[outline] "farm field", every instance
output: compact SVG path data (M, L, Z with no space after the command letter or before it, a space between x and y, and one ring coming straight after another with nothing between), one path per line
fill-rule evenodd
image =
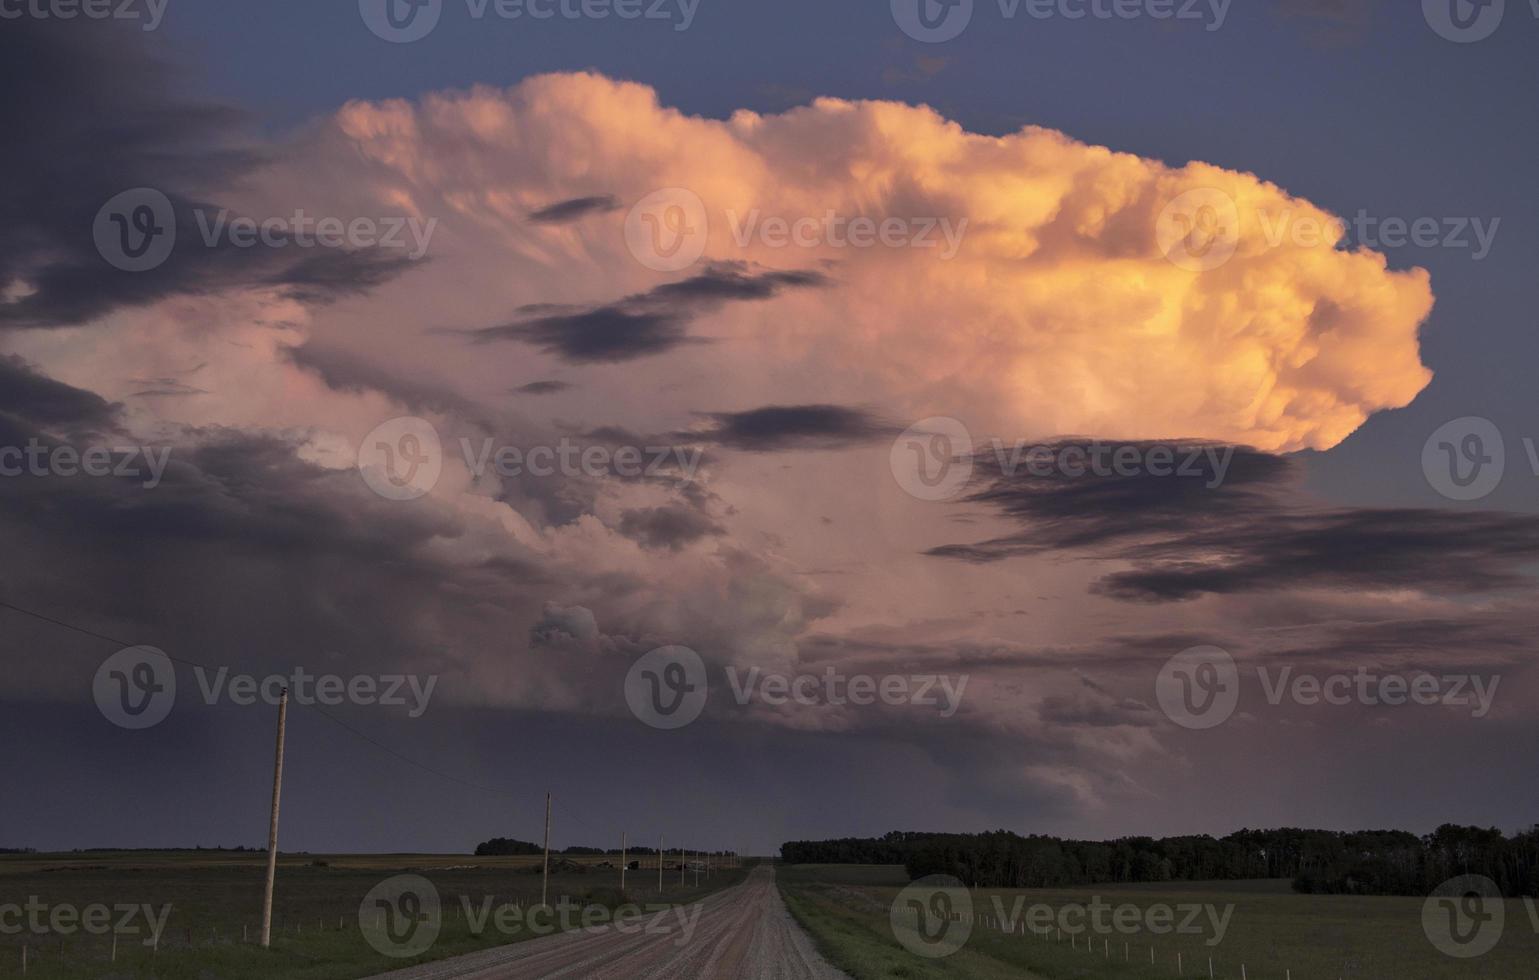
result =
M266 855L256 852L177 851L0 855L0 906L36 901L44 907L151 906L158 911L169 904L157 950L145 947L148 929L142 912L128 924L139 931L118 935L116 963L111 962L112 937L75 930L70 934L0 934L0 978L20 977L21 948L28 946L28 979L155 977L159 980L302 978L306 980L345 980L532 937L530 929L500 930L490 918L477 936L463 909L467 899L474 917L509 902L524 908L540 903L540 857L476 857L457 855L285 855L279 860L271 950L257 947ZM366 942L359 921L360 905L373 887L397 874L417 874L432 882L442 902L442 930L429 951L411 960L380 955ZM620 902L618 855L573 857L552 855L549 901L555 906L564 896L579 904L612 907ZM685 904L743 880L745 869L714 870L697 885L692 871L681 884L675 856L659 893L655 856L651 868L627 873L625 898L638 905ZM596 868L607 859L615 868Z
M961 950L941 958L923 958L904 949L893 936L888 913L908 879L900 867L783 865L778 876L789 908L833 963L858 980L899 977L911 980L1019 978L1121 980L1209 976L1209 957L1214 978L1257 980L1460 980L1533 978L1539 958L1539 910L1521 900L1506 903L1503 937L1492 951L1478 958L1457 959L1437 951L1422 932L1422 899L1296 895L1285 880L1115 886L1041 890L978 890L969 897L978 920ZM1176 922L1188 906L1205 910L1193 921L1201 934L1156 935L1143 928L1100 930L1087 944L1087 935L1004 933L994 923L1002 908L1005 921L1019 921L1032 906L1086 905L1097 898L1110 905L1136 908L1140 923L1153 905L1177 907ZM1210 945L1216 934L1208 908L1225 924L1221 941Z

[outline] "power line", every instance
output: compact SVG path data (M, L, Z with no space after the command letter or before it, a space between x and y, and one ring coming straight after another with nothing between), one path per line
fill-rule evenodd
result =
M33 618L42 621L126 648L139 646L143 644L135 644L58 619L0 600L0 606ZM167 658L174 662L193 667L208 669L206 665L195 663L166 654Z
M390 746L355 728L315 704L295 700L290 702L311 711L362 741L402 763L450 782L486 793L511 797L524 795L508 788L492 786L452 774L428 765L407 756ZM124 648L136 647L140 645L5 601L0 599L0 608L5 608L40 621ZM601 831L575 811L568 808L564 801L558 801L562 813L574 820L597 838L607 839L607 833ZM184 666L206 670L212 669L207 665L165 654L169 660Z
M401 762L449 781L485 792L510 796L518 795L513 790L489 786L456 776L417 761L347 724L316 705L296 701L292 702L311 710L361 740L390 755ZM22 607L0 599L0 606L26 616L124 648L142 646ZM209 666L166 654L167 659L185 666L208 670Z

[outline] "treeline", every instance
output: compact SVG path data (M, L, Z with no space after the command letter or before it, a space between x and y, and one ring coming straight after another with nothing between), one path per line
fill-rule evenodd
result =
M495 838L478 844L474 852L475 856L506 856L515 855L522 856L543 854L543 848L538 844L507 838Z
M1445 825L1426 837L1395 831L1340 832L1302 829L1243 830L1220 839L1205 835L1164 838L1132 837L1103 842L1079 841L1001 831L976 834L893 832L879 838L788 842L781 847L786 863L903 864L911 878L944 873L976 887L1034 888L1116 883L1292 878L1296 891L1321 894L1426 895L1447 879L1468 873L1492 878L1507 897L1539 896L1539 826L1509 838L1499 830Z
M520 856L543 855L543 848L540 844L507 838L494 838L476 845L474 856ZM562 849L552 849L552 855L577 856L591 856L620 855L619 848L601 848L575 845ZM684 848L690 856L730 857L736 854L731 851L707 851ZM656 855L658 849L641 846L628 846L625 853L630 856ZM678 854L678 849L665 849L665 856Z

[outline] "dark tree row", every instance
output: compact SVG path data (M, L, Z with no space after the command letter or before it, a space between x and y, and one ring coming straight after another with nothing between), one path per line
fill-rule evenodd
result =
M494 838L485 842L478 844L474 852L475 856L505 856L512 855L519 856L538 855L543 853L543 849L539 844L506 838Z
M495 838L478 844L474 852L475 856L526 856L543 854L543 849L540 844L507 838ZM552 853L570 856L600 856L620 853L618 848L600 848L588 846L573 845L560 850L553 849ZM708 852L685 848L686 853L695 857L734 857L736 852L726 851ZM643 846L628 846L626 853L634 856L656 855L656 849ZM664 855L678 855L678 850L668 849Z
M970 886L1032 888L1109 883L1291 878L1300 893L1424 895L1451 877L1470 873L1492 878L1506 896L1539 896L1539 827L1509 838L1497 830L1445 825L1426 837L1395 831L1340 832L1302 829L1243 830L1220 839L1205 835L1164 838L1133 837L1104 842L1077 841L1000 831L978 834L890 833L881 838L788 842L781 849L787 863L902 864L912 878L948 873Z

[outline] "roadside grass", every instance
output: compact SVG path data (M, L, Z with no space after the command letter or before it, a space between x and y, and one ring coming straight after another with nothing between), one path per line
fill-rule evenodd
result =
M146 948L143 917L136 917L139 934L118 934L116 962L112 962L112 936L55 932L0 935L0 979L20 977L21 947L28 946L27 980L82 980L88 978L179 980L271 980L346 980L537 937L526 926L503 932L489 916L477 935L471 918L515 901L525 910L540 901L539 858L484 858L437 855L284 856L280 862L274 906L273 943L266 951L257 945L265 855L209 852L118 852L0 857L0 907L36 900L49 907L134 904L172 907L157 949ZM433 882L442 902L441 933L428 952L413 958L391 958L378 953L365 941L359 922L359 906L369 890L392 875L418 874ZM692 872L682 884L677 870L665 874L661 892L654 869L627 872L626 899L640 906L686 904L743 880L748 869L716 870L696 888ZM550 903L566 897L586 906L613 907L619 900L619 870L592 868L605 857L575 859L588 870L550 875Z
M1159 980L1209 977L1226 980L1261 980L1513 980L1530 980L1539 975L1539 910L1517 901L1507 903L1505 932L1497 948L1479 959L1459 960L1438 952L1423 934L1421 899L1297 895L1283 882L1223 882L1170 884L1159 890L1148 885L1039 890L980 890L971 894L973 909L979 916L961 952L930 961L906 951L892 935L887 912L906 881L901 868L845 866L781 866L777 877L791 911L833 963L858 980L1035 977L1045 980ZM1202 934L1153 934L1143 931L1109 931L1088 937L1000 930L996 923L1018 921L1026 908L1040 904L1056 909L1072 904L1086 904L1095 898L1144 910L1154 906L1211 906L1219 912L1234 907L1220 942L1205 912Z
M969 949L964 949L945 959L926 959L912 954L899 945L885 929L887 924L884 915L878 925L869 914L863 914L838 901L813 894L815 890L792 886L781 891L792 917L811 935L816 946L829 962L856 980L951 980L956 977L971 980L1035 980L1038 976Z

